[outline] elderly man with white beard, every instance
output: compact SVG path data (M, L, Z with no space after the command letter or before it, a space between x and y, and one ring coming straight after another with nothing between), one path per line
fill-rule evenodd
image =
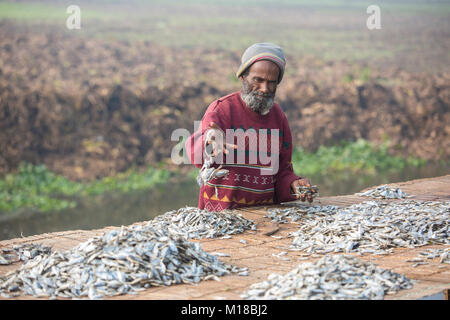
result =
M281 108L274 100L277 87L283 78L286 62L284 54L280 47L271 43L258 43L249 47L243 54L240 68L236 74L242 83L241 91L235 92L218 99L210 104L203 117L201 126L185 143L192 163L200 168L208 158L214 167L226 169L228 174L213 178L201 185L198 208L213 211L218 211L246 206L275 204L298 199L312 201L312 195L305 196L298 193L297 187L302 186L310 187L310 181L294 174L291 160L293 147L291 133L287 119ZM270 154L270 161L265 161ZM197 161L199 153L201 161Z

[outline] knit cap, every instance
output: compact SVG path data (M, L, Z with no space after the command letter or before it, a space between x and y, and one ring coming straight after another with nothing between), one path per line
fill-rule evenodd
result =
M236 74L238 78L254 63L260 60L268 60L276 63L280 70L278 81L280 83L283 76L286 63L285 57L282 49L278 45L271 43L256 43L246 49L246 50L242 56L241 62L241 66Z

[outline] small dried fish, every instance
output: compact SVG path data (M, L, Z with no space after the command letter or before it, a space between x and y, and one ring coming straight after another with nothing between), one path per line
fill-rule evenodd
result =
M11 264L15 262L22 261L27 261L39 255L44 254L49 254L51 251L51 247L45 246L39 243L32 243L28 244L15 245L11 248L4 248L0 249L0 264L3 265Z
M417 266L419 262L420 263L424 264L424 260L422 259L432 259L439 258L439 263L444 264L450 264L450 247L448 248L438 248L426 249L425 251L419 252L419 256L416 256L415 258L408 260L405 261L408 262L416 262Z
M291 221L299 224L299 229L289 234L293 239L290 249L309 253L324 254L332 252L357 252L361 254L387 254L397 247L405 247L412 248L432 244L450 244L449 231L450 202L404 200L395 203L368 201L343 208L332 206L299 206L282 209L271 209L266 216L276 222L283 223Z
M36 247L27 249L22 255L31 258L17 270L0 278L0 295L11 297L21 294L54 298L59 297L100 299L104 296L109 296L128 293L134 293L150 286L165 286L177 283L195 283L206 278L213 278L232 273L246 275L247 269L241 269L223 263L217 260L217 256L230 256L222 253L209 254L202 250L200 243L191 243L187 239L227 237L231 234L241 233L245 230L256 228L253 222L242 217L242 215L230 210L212 212L191 207L187 207L174 210L157 217L145 224L136 224L106 233L99 237L92 238L72 249L64 252L52 252L42 247L41 254L37 255Z
M167 212L164 214L156 217L152 220L148 224L158 228L165 228L172 234L182 236L188 239L217 238L223 236L229 236L233 234L238 234L255 227L254 222L244 218L241 214L231 210L225 210L218 212L211 212L193 207L187 207Z
M208 157L201 168L197 177L197 182L200 187L215 178L220 178L226 176L229 172L230 171L226 169L222 169L222 164L221 166L220 164L218 168L212 167L214 161L212 157Z
M49 297L53 299L57 297L100 299L105 296L110 296L128 293L135 293L151 286L167 286L177 283L196 283L207 277L221 276L232 273L240 273L246 270L223 263L215 256L202 250L200 243L191 243L184 238L170 233L167 229L159 228L149 225L134 225L107 232L100 236L92 238L72 249L62 252L57 251L36 256L26 262L18 269L0 277L0 295L7 297L14 297L20 295L31 295L37 297Z
M382 185L372 189L368 190L364 192L356 193L356 195L367 197L370 197L380 199L402 199L410 197L412 197L401 190L400 188L396 187L391 187L387 185Z
M319 194L318 192L319 190L318 186L314 185L310 187L302 186L297 187L297 191L300 195L301 196L306 196L311 194L313 199L314 198L320 195Z
M371 263L362 261L353 256L337 255L326 256L314 263L305 263L284 275L270 274L266 281L252 284L249 289L241 295L242 298L252 300L274 300L293 299L312 300L375 299L379 300L383 299L385 294L392 294L400 290L412 288L414 282L404 276L391 271L382 269Z

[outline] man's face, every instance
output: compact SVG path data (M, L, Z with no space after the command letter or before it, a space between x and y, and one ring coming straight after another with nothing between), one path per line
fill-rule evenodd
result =
M268 113L273 104L277 86L279 74L280 70L276 64L267 60L262 60L254 63L249 69L247 76L241 76L240 79L242 82L242 98L248 107L252 110L263 115Z

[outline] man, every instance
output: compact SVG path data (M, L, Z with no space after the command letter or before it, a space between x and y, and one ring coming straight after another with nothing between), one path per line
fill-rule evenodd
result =
M187 140L186 145L192 163L200 168L204 163L204 157L202 162L195 161L200 153L213 161L216 168L223 162L219 160L224 159L222 167L228 171L227 175L210 179L201 186L199 197L199 208L214 211L245 206L270 204L291 201L298 199L312 201L312 196L300 196L296 188L300 186L311 186L308 179L299 177L294 174L291 160L293 148L291 134L287 119L279 105L274 102L276 90L283 77L286 61L282 49L273 43L258 43L251 46L244 52L237 76L242 83L242 90L218 99L210 104L203 117L201 127ZM251 139L251 134L246 134L245 147L242 143L240 149L236 143L239 135L234 136L232 141L228 139L230 132L235 132L254 133L256 139ZM265 154L271 157L270 165L261 157ZM259 156L256 161L251 156L255 154ZM265 141L266 150L261 151ZM234 156L230 162L228 156Z

